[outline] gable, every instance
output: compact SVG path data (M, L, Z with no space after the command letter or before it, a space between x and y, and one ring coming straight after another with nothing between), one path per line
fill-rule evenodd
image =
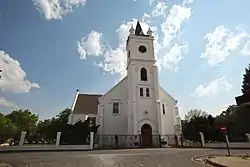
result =
M102 101L107 98L107 99L111 98L114 99L118 98L116 99L120 99L120 97L123 91L124 93L128 92L126 91L127 87L127 76L124 78L118 83L113 87L106 93L101 97L100 96L100 101ZM110 97L111 96L113 97Z

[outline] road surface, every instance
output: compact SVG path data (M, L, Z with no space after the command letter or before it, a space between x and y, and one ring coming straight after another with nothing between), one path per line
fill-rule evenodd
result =
M61 152L51 152L29 153L22 153L0 154L0 162L10 163L14 167L185 167L202 167L203 165L199 163L191 161L191 157L207 154L214 155L227 154L226 150L190 149L183 149L163 148L161 149L144 149L122 150L109 150L95 151ZM232 154L250 154L250 150L232 150Z

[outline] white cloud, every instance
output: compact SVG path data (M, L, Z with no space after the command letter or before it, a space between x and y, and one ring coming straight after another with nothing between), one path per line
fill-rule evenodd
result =
M199 85L191 95L193 97L199 98L207 96L215 95L216 94L220 91L222 90L227 92L232 88L232 84L230 83L226 77L220 77L222 78L214 79L216 80L210 82L209 84L205 85Z
M68 13L72 12L74 7L84 6L86 2L86 0L32 0L34 5L36 6L41 13L43 13L44 17L48 20L57 19L62 19L64 15L68 14Z
M28 92L29 92L31 88L39 88L41 87L37 84L39 83L33 83L27 80L25 71L22 69L20 63L16 60L10 57L10 55L9 55L3 51L0 51L0 66L2 69L2 76L0 80L0 90L5 91L9 91L17 93Z
M216 27L214 31L210 33L207 33L204 38L205 39L207 43L205 47L205 50L201 57L207 59L208 62L210 66L214 66L219 64L225 61L228 56L234 51L238 49L241 43L242 39L249 36L245 31L238 27L236 27L236 31L233 32L226 28L222 25Z
M188 5L193 3L195 1L193 0L184 0L182 4L184 5Z
M250 41L247 41L243 47L241 51L242 53L242 54L246 55L250 55Z
M188 43L184 41L180 41L178 37L180 37L182 25L190 19L192 13L191 8L188 7L186 2L185 5L175 5L170 9L169 13L170 14L166 16L164 21L161 25L161 30L163 34L163 38L159 42L158 50L158 54L157 55L160 67L167 68L175 70L177 67L178 69L178 63L183 59L183 55L188 51L188 47L189 47Z
M151 15L152 17L161 16L165 14L167 6L166 5L163 1L159 1L161 2L158 2L151 13Z
M169 10L169 15L168 13L166 4L160 1L159 1L154 8L150 14L144 13L142 17L139 19L143 30L146 33L148 29L149 25L153 32L155 39L154 43L156 59L157 59L157 64L159 68L166 68L177 71L178 67L178 63L183 59L183 55L188 51L188 43L184 41L179 41L181 33L180 33L182 25L190 19L191 15L191 10L188 6L192 1L188 1L182 4L172 6ZM126 41L129 34L129 30L132 24L135 29L137 19L132 19L131 21L123 22L117 30L119 41L118 48L113 48L110 46L105 46L102 53L104 57L99 63L93 63L102 69L106 73L115 74L119 74L122 78L126 73ZM164 20L159 28L155 25L151 23L154 21L155 16L160 17ZM82 58L86 58L86 56L90 53L86 53L86 49L81 49L84 47L78 47L78 52L82 54ZM162 37L160 40L159 35L160 33L164 35Z
M14 108L18 108L17 107L13 102L7 100L3 97L0 97L0 107Z
M119 74L120 76L119 80L126 76L126 53L122 47L119 47L115 49L109 48L104 55L104 60L97 64L96 65L101 68L104 72L105 73L109 73L113 75L114 74Z
M96 31L93 31L89 34L88 34L87 38L83 37L80 41L77 42L77 50L80 56L80 59L86 59L87 54L88 55L91 55L98 56L103 53L103 47L101 41L102 35L103 34Z

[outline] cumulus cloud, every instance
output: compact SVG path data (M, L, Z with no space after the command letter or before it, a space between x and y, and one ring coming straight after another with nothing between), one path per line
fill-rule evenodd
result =
M17 108L17 106L12 102L7 100L3 97L0 97L0 107L13 108Z
M72 12L74 7L84 6L86 2L86 0L32 0L34 5L35 5L40 12L44 15L45 19L49 20L56 19L62 19L64 15L68 14L68 13Z
M220 78L216 79L212 81L206 85L199 85L191 95L192 97L199 98L207 96L211 96L216 94L220 92L218 91L224 91L228 92L232 87L232 85L225 76Z
M156 5L151 13L151 15L152 17L161 16L165 14L167 6L166 5L163 1L160 1L160 2L156 4Z
M41 87L37 84L39 83L31 82L27 79L25 71L22 69L20 63L16 60L10 57L10 55L9 55L3 51L0 51L0 66L2 69L2 76L0 80L0 90L4 91L8 91L18 93L28 92L33 88L39 88Z
M187 6L193 2L190 0L185 2L184 0L182 4L174 5L168 9L165 3L161 1L157 2L154 8L149 14L145 13L143 15L139 20L141 25L144 32L147 32L149 25L153 33L155 39L154 43L156 59L157 59L157 64L160 69L167 68L173 70L178 70L178 63L183 59L183 55L188 51L188 43L185 41L180 41L181 29L182 25L190 19L191 15L191 8ZM120 74L121 78L126 75L126 41L129 34L129 30L132 24L135 29L137 19L132 19L131 21L127 21L123 22L117 30L117 34L119 39L119 43L117 48L113 48L106 44L103 54L103 60L100 62L94 64L101 68L105 73L116 74ZM162 24L158 27L153 24L155 17L161 17L163 20ZM85 50L80 48L79 50L83 53L85 59L88 54ZM160 32L164 36L159 37Z
M103 53L103 48L101 40L102 36L102 33L96 31L92 31L91 33L86 36L88 37L84 37L79 41L77 43L77 50L80 56L80 59L86 59L86 56L89 55L98 56Z
M247 41L243 47L241 51L242 53L242 54L246 55L250 55L250 41Z
M179 69L178 68L178 64L183 58L183 54L187 53L189 45L186 41L180 41L179 38L181 34L181 28L185 22L186 22L190 19L192 12L191 8L187 6L192 2L186 3L185 4L183 0L183 4L175 5L174 5L170 8L169 13L168 15L164 14L164 20L162 24L161 25L161 31L163 35L162 39L158 40L158 46L156 47L157 51L158 65L160 68L167 68L173 70Z
M220 26L216 27L214 31L206 34L204 38L206 42L204 54L203 52L201 58L205 58L208 62L210 66L214 66L218 65L226 60L228 56L230 56L232 52L238 50L241 43L244 38L249 36L249 34L245 31L239 27L236 27L235 31L231 31L221 24Z

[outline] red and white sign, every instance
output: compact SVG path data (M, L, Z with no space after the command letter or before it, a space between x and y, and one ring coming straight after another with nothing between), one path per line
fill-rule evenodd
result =
M227 128L225 127L221 127L220 129L223 134L226 134L227 132Z

